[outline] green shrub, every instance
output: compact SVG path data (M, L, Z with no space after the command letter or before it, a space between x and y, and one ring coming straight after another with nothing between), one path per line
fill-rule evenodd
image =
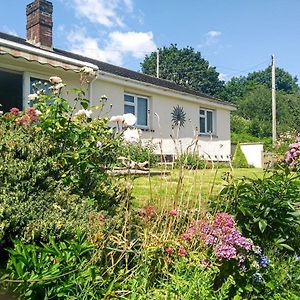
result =
M186 153L181 155L175 160L174 167L181 167L189 169L203 169L206 167L206 163L202 158L195 154L190 153Z
M241 149L241 148L240 144L237 144L233 158L232 163L233 167L238 168L245 168L249 167L248 163L244 154Z
M159 159L158 155L154 153L154 145L150 143L143 145L140 143L136 144L132 143L133 144L123 143L121 146L120 155L127 158L128 160L133 161L138 163L142 163L146 161L148 161L150 165L150 166L154 166L158 163Z
M89 233L99 226L99 222L92 222L91 215L114 214L115 207L119 204L118 191L119 185L114 183L113 179L106 172L115 164L118 153L119 138L113 138L112 133L107 124L107 118L92 120L83 115L73 116L72 111L67 101L56 94L41 96L37 106L40 110L41 114L34 108L28 109L24 114L15 109L0 117L0 241L3 246L9 242L11 237L20 239L28 242L48 239L49 234L58 238L69 238L74 235L75 229L78 225L84 233ZM77 99L86 109L88 105L78 91ZM52 105L47 105L51 96Z
M251 178L236 179L231 182L221 191L220 198L221 207L234 215L244 234L252 237L254 241L267 247L271 245L292 250L292 248L297 249L300 244L299 236L300 232L300 214L299 210L300 204L300 182L298 174L294 173L286 166L277 166L277 168L265 174L264 178L249 179Z
M49 242L40 246L32 245L26 245L19 241L14 241L14 248L9 250L9 259L7 265L6 274L1 280L3 287L10 290L20 296L21 299L30 299L34 300L45 299L98 299L104 293L101 289L101 284L103 281L100 275L100 268L91 262L95 247L86 241L84 236L78 235L75 240L56 243L51 237Z

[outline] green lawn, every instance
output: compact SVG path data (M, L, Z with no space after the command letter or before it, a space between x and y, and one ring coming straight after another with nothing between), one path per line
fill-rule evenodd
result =
M247 177L258 177L263 175L263 170L251 168L249 169L234 169L232 173L229 169L222 169L188 170L184 170L180 179L180 174L179 170L171 170L171 175L167 176L154 176L150 177L146 176L140 177L135 177L132 181L134 187L133 190L133 194L135 197L135 205L140 207L147 204L152 204L159 207L176 207L180 206L197 207L205 205L206 202L215 198L226 183L225 178L232 175L234 178L246 176Z

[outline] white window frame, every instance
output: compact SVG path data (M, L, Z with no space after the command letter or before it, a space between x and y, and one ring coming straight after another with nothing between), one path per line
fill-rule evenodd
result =
M135 126L142 129L149 129L149 106L150 104L149 97L142 95L125 92L123 97L124 99L124 114L125 112L125 105L134 107L135 115L137 118L137 122L138 122L138 115L137 117L138 110L138 98L142 98L147 100L147 112L146 110L147 118L147 125L141 125L137 123ZM125 95L131 96L134 98L134 102L131 102L125 101Z
M215 110L211 109L203 108L201 107L199 110L199 134L202 135L214 135L216 134L215 129L215 122L216 124L215 115L216 114ZM208 120L207 116L207 112L211 112L212 114L212 131L207 131L207 124ZM205 120L205 132L201 132L201 121L200 123L201 118ZM201 114L201 110L204 111L204 114Z

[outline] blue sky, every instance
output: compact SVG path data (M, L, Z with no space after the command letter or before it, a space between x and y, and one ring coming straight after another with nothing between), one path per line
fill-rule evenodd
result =
M221 77L227 79L265 68L270 62L271 53L275 54L278 66L283 68L300 79L300 0L185 0L53 0L54 10L54 47L68 50L136 70L140 69L139 64L145 55L159 47L177 43L179 47L191 46L200 51L205 58L221 73ZM6 32L25 37L25 7L31 0L0 1L0 31Z

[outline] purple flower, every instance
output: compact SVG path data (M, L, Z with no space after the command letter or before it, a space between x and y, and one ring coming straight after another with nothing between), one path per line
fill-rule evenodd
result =
M260 266L261 267L265 268L269 266L270 264L270 262L267 256L262 255L261 257L260 255L260 258L258 262Z
M247 251L251 250L252 246L252 244L253 244L251 240L241 236L237 239L236 240L236 245L237 245L246 250Z
M216 243L217 239L216 237L212 235L208 235L205 240L205 244L208 245L212 245Z
M215 250L216 255L218 258L219 259L224 259L229 260L236 257L237 253L236 249L232 246L228 245L219 245L221 246L217 246Z

